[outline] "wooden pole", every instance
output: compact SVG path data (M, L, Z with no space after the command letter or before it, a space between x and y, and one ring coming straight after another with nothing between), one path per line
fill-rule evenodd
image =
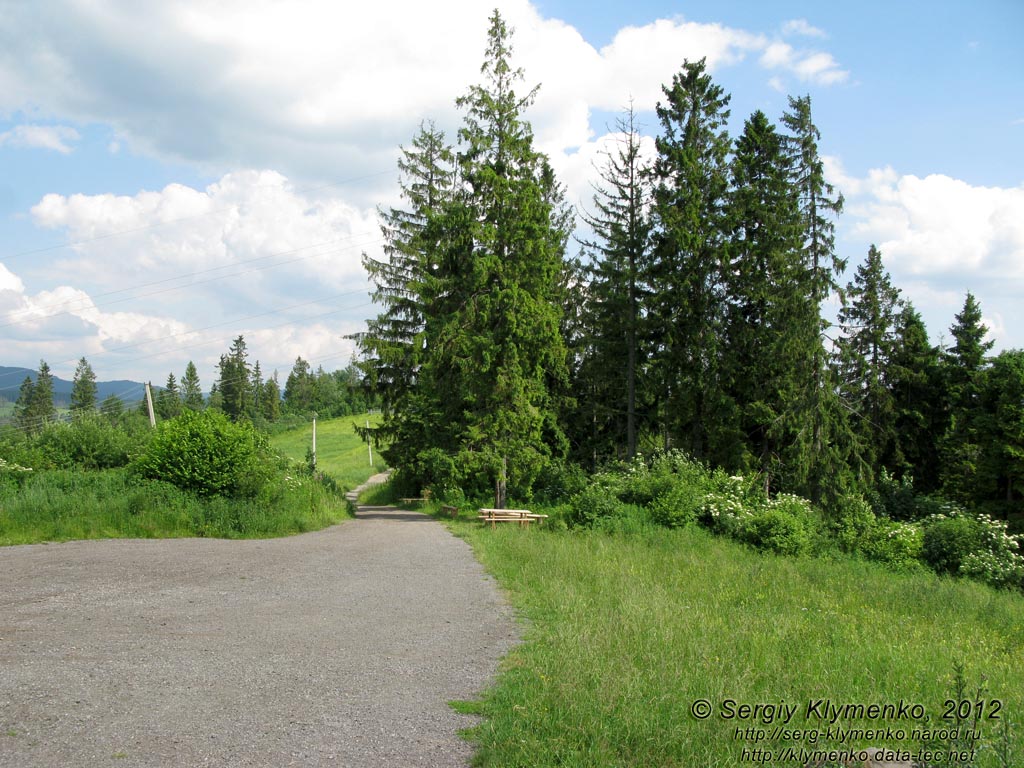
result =
M148 381L145 386L145 391L148 413L151 427L155 427L155 416L151 391L151 386Z
M312 425L312 470L316 472L316 420L317 416L314 411Z

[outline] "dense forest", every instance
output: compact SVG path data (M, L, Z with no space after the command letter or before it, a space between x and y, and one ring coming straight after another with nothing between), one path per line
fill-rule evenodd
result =
M977 300L969 292L952 322L948 347L933 344L919 314L893 283L877 247L858 257L846 283L848 255L837 254L834 233L844 198L825 178L809 96L793 97L777 124L757 110L734 138L727 131L730 97L713 81L704 61L687 62L663 89L654 162L644 162L635 116L630 109L619 120L616 147L604 157L600 186L583 218L591 235L573 247L574 215L547 159L536 147L526 113L537 90L523 89L524 74L511 66L511 32L497 13L492 17L481 82L456 101L464 116L454 145L427 119L398 160L403 206L382 211L385 259L363 258L382 310L358 337L367 384L380 398L384 419L374 435L408 487L458 488L467 493L493 492L496 505L529 496L552 477L675 449L712 468L757 477L766 494L799 493L827 511L850 498L889 499L889 511L940 498L1005 517L1020 511L1024 448L1024 351L1010 350L993 357ZM834 319L824 314L829 303L841 306Z

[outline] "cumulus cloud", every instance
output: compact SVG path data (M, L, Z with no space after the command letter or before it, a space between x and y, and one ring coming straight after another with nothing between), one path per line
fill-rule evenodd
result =
M794 19L784 23L782 29L784 35L797 35L810 37L827 38L827 33L820 29L809 24L806 19Z
M836 157L825 157L824 164L827 178L847 197L841 224L847 239L862 245L877 244L893 277L917 306L930 306L929 327L942 335L951 324L953 315L962 307L965 293L971 289L982 304L992 336L1002 345L1020 345L1024 340L1012 337L1003 318L1017 315L1020 294L1024 293L1024 185L1008 188L977 186L939 173L922 177L899 173L891 167L870 170L864 178L849 175Z
M199 164L218 174L235 168L272 167L294 178L339 180L393 169L396 147L409 139L421 117L430 117L453 132L459 117L452 101L478 80L490 7L470 0L446 0L442 7L417 2L341 4L328 0L303 0L285 5L268 1L232 0L213 4L191 0L177 3L141 2L126 6L54 0L45 15L19 3L7 8L0 24L0 110L34 109L78 121L106 123L132 149ZM564 21L543 17L528 0L506 0L500 4L503 16L515 30L516 63L524 66L530 83L544 84L532 118L543 149L577 147L592 138L587 119L590 109L619 110L632 96L639 110L651 109L684 59L706 58L711 69L734 65L755 54L805 80L825 84L841 81L845 74L828 54L784 49L761 33L675 18L620 29L609 44L598 51ZM371 192L376 195L389 179L381 178Z
M63 154L70 154L73 150L71 143L78 141L81 137L77 130L68 126L24 124L20 125L0 134L0 146L5 145L22 148L36 148L53 150Z

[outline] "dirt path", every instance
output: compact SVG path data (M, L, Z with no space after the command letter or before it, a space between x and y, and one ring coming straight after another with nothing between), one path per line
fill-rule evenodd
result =
M0 766L104 766L160 768L167 766L465 766L472 751L456 732L472 722L448 708L448 700L471 698L487 685L499 658L517 639L511 612L466 545L424 515L392 509L364 507L356 520L315 533L275 540L111 540L0 548Z

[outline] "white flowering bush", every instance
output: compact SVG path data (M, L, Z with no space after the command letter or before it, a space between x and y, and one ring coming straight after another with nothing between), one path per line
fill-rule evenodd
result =
M994 519L984 514L979 514L976 518L981 530L982 538L982 548L967 554L962 558L959 570L961 574L975 578L997 587L1011 587L1024 588L1024 556L1021 544L1024 539L1024 534L1009 534L1006 522Z
M918 570L922 567L923 533L921 526L916 524L879 519L862 550L869 559L882 563L895 570L901 571Z

